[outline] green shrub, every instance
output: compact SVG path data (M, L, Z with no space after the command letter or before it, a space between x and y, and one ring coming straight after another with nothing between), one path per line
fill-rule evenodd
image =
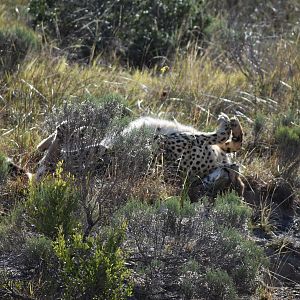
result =
M224 265L223 269L230 275L238 291L251 291L255 289L257 275L261 266L267 266L268 262L263 249L257 246L254 241L246 238L238 231L234 228L220 228L220 239L219 239L215 254ZM220 267L216 263L213 267L218 268Z
M62 39L64 46L81 43L79 58L86 57L90 60L102 52L112 55L112 51L123 60L128 61L133 65L142 67L145 63L149 65L156 63L155 58L163 56L170 57L174 55L177 48L186 48L189 41L197 41L203 39L204 32L211 33L214 20L205 10L205 1L197 1L193 0L181 1L174 0L164 1L137 0L133 1L124 0L118 1L78 0L72 1L42 0L44 1L30 0L30 11L36 24L43 24L52 36L57 37L59 27L59 34Z
M1 152L0 154L0 184L6 179L8 174L9 168L9 166L6 158Z
M129 272L125 266L124 253L120 247L124 237L126 226L124 225L119 228L112 230L108 233L105 241L98 236L88 237L84 240L83 235L80 231L75 233L68 239L64 235L62 230L60 230L57 239L54 244L54 250L59 260L61 269L60 274L63 283L64 291L64 299L108 299L117 300L126 299L131 293L131 287L129 283Z
M7 216L0 218L0 252L10 252L17 251L17 253L24 243L24 232L22 232L21 228L24 228L24 207L21 205L15 207L11 210Z
M208 298L206 299L220 299L227 300L225 299L231 300L238 299L237 294L234 283L232 279L228 274L226 271L225 271L217 269L213 270L210 270L206 273L205 278L206 284L207 282Z
M165 201L159 202L155 205L157 205L157 209L161 209L163 206L167 210L168 214L173 216L175 218L182 217L182 218L186 217L190 217L195 215L195 208L194 206L189 200L185 199L181 199L177 197L171 197Z
M289 179L293 181L297 176L300 164L299 151L300 153L300 125L285 126L283 125L278 127L275 132L275 140L278 146L278 150L279 162L281 166L281 170L283 178Z
M79 197L73 181L70 177L66 179L63 178L61 166L58 166L55 175L46 177L42 182L30 184L29 195L26 204L27 211L31 222L36 228L38 232L42 233L51 238L55 238L57 234L59 226L62 227L64 234L69 235L78 222L78 218L76 215L76 211L78 207Z
M23 251L22 252L22 259L27 267L31 267L32 268L36 266L41 267L42 264L46 266L48 264L49 264L53 256L54 252L53 253L52 241L44 236L34 236L26 239Z
M37 37L33 31L23 26L18 25L11 28L0 29L0 51L1 55L0 60L0 74L14 71L17 67L23 60L26 56L29 51L40 48L40 43Z
M237 228L242 229L245 224L247 219L251 216L251 209L247 205L242 202L240 197L232 192L224 195L218 195L215 203L214 212L216 214L216 218L219 224L226 227L233 227Z
M207 288L211 289L211 293L215 295L215 299L229 299L238 293L243 293L251 291L255 288L256 282L261 266L267 263L262 249L246 236L246 225L249 220L250 210L241 204L240 200L234 193L218 197L215 208L211 209L200 203L192 204L179 198L173 198L150 205L135 201L127 203L116 215L117 224L126 221L128 225L126 245L131 251L131 255L135 260L134 273L144 278L145 285L142 290L150 298L159 297L163 298L164 292L174 288L169 286L170 283L179 282L178 289L173 292L180 298L202 298L208 296ZM162 295L158 295L156 291L161 291Z
M296 124L300 125L300 123L299 114L296 113L298 112L292 109L288 109L284 114L280 114L275 120L275 127L277 128L281 126L290 127L291 127Z
M181 279L182 280L181 287L182 294L184 295L184 299L192 299L195 294L197 290L197 284L198 286L200 281L201 283L201 274L200 267L197 261L192 259L189 259L182 267L182 274L184 274Z
M279 147L279 148L282 152L293 154L297 151L297 153L299 153L300 145L300 126L295 126L291 127L285 126L281 126L276 129L275 134L275 139Z
M265 124L266 120L264 115L259 113L255 116L253 127L254 141L257 142L259 138L259 137L265 128Z
M6 299L15 299L17 295L22 295L26 298L43 299L45 294L54 299L60 288L57 281L57 259L53 250L53 242L44 236L28 235L28 229L24 221L18 220L22 217L24 220L24 208L20 206L16 208L11 214L0 222L0 250L1 254L8 258L6 268L7 275L0 284L0 295L5 291L12 297ZM26 276L14 276L17 272L20 274L30 274L30 277ZM10 292L14 290L15 294ZM10 260L9 257L14 257Z

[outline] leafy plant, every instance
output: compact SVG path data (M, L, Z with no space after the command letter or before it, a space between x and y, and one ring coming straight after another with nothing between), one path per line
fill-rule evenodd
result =
M73 182L72 178L68 177L66 179L63 177L61 164L56 169L55 175L46 177L41 183L32 183L29 189L29 195L26 204L27 212L32 223L36 228L38 232L42 233L51 238L55 238L58 232L58 228L61 226L64 234L69 235L78 222L78 216L76 216L76 211L78 207L79 197Z
M5 181L6 178L8 174L9 168L9 167L6 157L5 158L4 154L0 153L0 184L4 181Z
M37 37L33 31L26 27L21 25L16 25L11 28L0 28L0 50L1 54L0 65L0 74L3 74L7 72L12 72L22 61L26 56L29 51L38 49L41 45Z
M108 231L106 240L101 239L99 236L91 236L84 239L82 232L78 231L73 233L70 238L66 238L61 227L59 231L58 236L54 244L54 250L59 260L61 269L60 274L64 290L64 299L109 299L116 300L127 299L131 294L131 286L129 280L130 271L125 266L125 255L123 251L120 247L123 241L126 228L125 223L119 228Z
M213 270L208 270L205 276L205 281L207 282L208 298L209 299L226 299L231 300L238 299L237 291L236 291L234 283L232 279L228 274L228 273L222 270L217 269Z
M275 138L278 144L279 148L283 153L281 153L288 156L296 154L294 153L296 152L297 154L300 147L300 126L294 126L290 127L286 126L281 126L275 130Z
M38 266L39 268L43 267L46 268L53 258L53 252L52 241L44 236L34 236L26 239L23 251L22 252L22 260L23 260L26 267L31 268Z
M221 260L223 256L225 268L221 268L229 274L236 286L237 290L242 291L246 290L250 291L254 289L257 283L255 282L258 274L258 270L263 266L268 266L268 261L262 248L258 247L251 239L247 239L234 228L223 228L220 233L221 238L219 244L222 249L217 249L216 254L219 258ZM216 263L213 267L220 268Z
M250 211L234 193L218 197L215 208L211 211L201 203L192 204L186 200L182 203L182 198L172 198L159 202L152 206L136 201L130 202L115 215L118 222L128 222L126 245L130 250L134 249L131 254L132 260L136 262L134 269L137 277L141 276L144 280L144 292L150 297L164 297L166 292L171 289L175 295L187 298L200 298L208 295L207 288L211 289L214 299L225 297L229 299L241 291L252 291L256 284L255 280L262 265L266 265L266 260L262 250L249 239L245 238L246 230L246 225L249 220ZM170 283L178 282L177 290L170 287ZM185 260L188 256L190 264Z
M9 210L8 214L1 216L0 221L0 251L3 255L6 253L12 254L13 253L20 253L21 250L26 240L26 236L22 230L26 226L25 217L25 209L23 203L22 204L14 205L14 207Z
M51 35L62 39L65 46L82 43L78 54L79 58L87 58L90 62L99 54L103 52L113 57L112 52L123 61L127 61L133 65L141 67L145 64L154 65L158 58L173 56L177 48L185 49L189 42L203 39L203 32L211 32L214 20L205 10L205 1L196 1L192 0L184 1L139 0L131 1L126 0L116 1L104 1L100 2L96 0L88 1L67 1L45 0L41 1L31 0L30 5L30 11L36 24L43 24Z
M279 151L279 156L280 162L282 169L282 173L284 178L288 178L293 181L297 175L298 169L300 165L299 151L300 147L300 126L298 123L297 125L287 126L280 126L276 128L275 135L275 139L277 143Z
M240 197L232 192L222 195L218 195L216 199L215 206L213 209L216 216L216 219L219 224L226 227L232 227L242 229L251 215L251 209L242 202Z
M265 122L266 122L265 118L263 114L257 114L254 121L253 127L254 143L257 143L259 140L259 138L265 128Z

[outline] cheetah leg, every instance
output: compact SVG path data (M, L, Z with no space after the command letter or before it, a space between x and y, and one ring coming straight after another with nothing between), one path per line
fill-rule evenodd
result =
M48 150L44 156L38 164L39 166L36 173L36 179L37 181L41 180L44 175L49 172L54 172L56 167L56 165L61 158L61 153L62 145L64 134L66 131L66 123L64 122L57 127L55 132L46 139L46 140L50 140L50 137L53 136L51 144L48 142L49 143ZM48 143L44 143L45 145Z
M241 125L239 121L236 117L230 119L230 123L232 132L232 134L231 138L224 143L218 145L224 152L228 153L235 152L241 149L243 140L243 130Z
M62 123L57 126L55 131L50 135L39 143L36 149L42 152L43 152L49 149L49 148L53 142L59 138L62 139L67 134L67 121L63 121Z
M231 129L230 120L227 115L222 113L223 114L219 115L218 122L219 126L217 130L215 132L203 133L196 135L195 136L198 146L209 145L223 144L224 143L229 139L231 133Z
M230 164L232 165L225 166L225 167L229 173L229 176L231 183L236 191L240 197L243 197L244 193L245 186L240 176L239 166L235 164Z
M38 150L42 152L46 151L50 146L52 143L56 133L55 132L53 133L43 140L38 144L37 149Z
M47 173L50 172L54 172L57 164L60 159L61 155L60 150L61 152L61 145L58 139L54 139L47 152L40 162L39 161L39 166L36 173L36 179L39 180Z
M12 159L8 158L5 158L6 163L8 167L8 174L13 178L25 176L30 180L32 175L30 172L28 172L23 168L13 162Z

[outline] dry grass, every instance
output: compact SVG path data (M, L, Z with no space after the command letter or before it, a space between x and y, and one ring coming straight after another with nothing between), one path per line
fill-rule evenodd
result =
M178 57L167 69L145 70L126 69L117 63L111 66L98 63L100 59L89 65L82 65L69 61L61 55L55 55L57 48L49 46L37 52L30 52L15 72L0 78L0 152L5 153L26 168L32 168L39 156L35 149L37 145L45 135L44 121L53 110L66 102L79 103L90 97L96 99L111 93L117 93L124 97L126 105L134 117L144 114L154 114L168 118L175 118L179 121L195 126L201 130L215 128L217 115L221 112L238 115L245 131L245 140L243 149L237 155L237 161L243 165L243 180L248 182L249 190L262 191L267 190L265 194L258 198L257 209L260 225L265 231L272 231L271 218L273 212L269 201L273 192L270 188L285 176L285 166L281 164L277 147L274 138L274 132L280 118L293 112L293 117L289 125L300 126L300 39L296 37L292 40L279 39L271 45L263 58L264 63L263 76L245 74L243 67L227 59L226 52L215 58L213 46L200 56L194 50L182 57ZM180 192L164 182L158 174L143 179L132 188L130 197L152 203L159 199L165 199ZM25 0L12 0L0 5L0 30L17 25L25 26L26 18L23 7L29 2ZM25 190L25 183L9 181L0 191L0 214L6 217L15 205L25 198L20 190ZM300 196L299 184L300 176L299 172L294 177L288 179L294 190L295 200ZM272 299L269 288L261 291L261 299ZM259 132L255 132L255 123L260 121L263 129Z

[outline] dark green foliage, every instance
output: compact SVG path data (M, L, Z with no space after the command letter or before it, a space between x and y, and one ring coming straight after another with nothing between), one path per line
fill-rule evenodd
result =
M0 185L4 180L5 182L5 180L7 176L8 175L9 167L6 157L1 153L0 154Z
M125 219L128 223L127 246L131 249L136 249L131 253L132 259L136 262L135 267L136 277L142 276L145 282L144 291L149 297L164 298L166 291L173 290L173 297L196 298L206 297L210 293L217 299L230 299L240 292L252 291L255 287L258 274L261 266L267 263L262 249L256 246L254 242L245 237L249 213L249 209L233 193L218 198L213 214L201 204L192 204L186 201L182 205L182 199L172 198L152 206L138 202L129 202L119 213L117 218L121 223ZM177 285L176 289L170 286L170 282Z
M215 216L218 223L223 226L228 227L233 227L241 229L245 226L246 222L251 215L251 209L242 202L238 195L233 193L229 193L221 196L219 195L217 196L214 209Z
M297 174L300 164L300 159L299 155L300 151L300 128L299 123L298 125L286 126L278 126L275 132L275 140L278 146L280 163L282 165L283 175L286 179L287 178L293 179Z
M20 229L24 224L24 209L21 205L11 210L9 215L1 218L0 223L0 252L4 253L8 252L19 251L20 244L24 244L24 236Z
M43 270L49 269L51 262L54 257L54 253L52 243L52 241L44 236L34 236L26 239L24 247L22 251L21 258L24 263L25 267L29 268L33 268L37 267Z
M231 300L238 299L236 291L233 280L232 279L226 271L215 269L217 270L210 270L206 273L205 278L207 282L208 290L208 298L206 299L226 299Z
M256 245L254 241L246 238L238 231L234 228L224 228L220 230L220 238L215 247L215 253L216 257L219 257L220 261L223 260L221 264L223 269L229 274L236 286L237 290L244 291L250 291L255 288L258 271L261 266L267 266L268 262L265 256L263 249ZM214 264L215 269L220 267L216 264Z
M58 10L54 7L58 4L58 1L54 0L31 0L30 3L30 12L34 17L35 24L36 23L41 22L54 21L56 14L54 13Z
M277 142L279 146L282 151L286 151L288 153L289 151L293 152L299 150L300 148L300 126L296 126L290 127L286 126L282 126L276 129L275 136L276 142Z
M265 128L266 122L265 118L261 113L257 114L254 120L253 128L254 142L258 142L258 140L262 132Z
M23 26L18 25L11 28L0 29L0 54L1 52L0 61L0 76L7 72L11 72L15 70L19 64L23 61L29 51L36 49L40 47L40 43L37 37L33 31Z
M290 110L285 114L280 116L275 122L275 127L274 131L275 141L277 145L280 152L280 157L283 162L291 162L299 157L300 145L300 120L298 114Z
M184 53L190 49L191 45L200 44L205 48L212 39L214 43L213 51L222 49L227 52L227 56L237 63L245 75L256 80L258 75L260 81L259 85L263 92L266 78L262 69L272 68L272 57L266 55L269 48L274 39L281 36L292 38L296 37L294 25L298 19L297 6L293 1L275 1L271 4L263 1L226 1L190 0L182 1L172 0L164 1L136 0L132 1L126 0L114 1L82 0L64 1L54 0L30 0L30 12L33 17L34 25L43 25L43 29L53 38L57 38L61 47L67 47L71 58L80 59L90 62L95 59L97 55L105 53L107 58L117 58L134 66L142 67L163 64L177 53ZM264 40L262 36L272 37ZM258 22L262 26L255 26Z
M90 60L96 57L99 53L114 54L134 65L141 67L145 64L150 65L157 63L157 59L163 56L170 57L174 55L177 48L184 50L189 42L201 40L205 30L214 21L205 10L205 1L197 1L193 0L183 1L172 0L166 1L157 0L113 1L108 0L100 2L96 0L72 1L65 0L61 1L49 0L40 1L32 0L30 4L30 11L34 18L36 25L43 21L48 28L48 32L61 38L64 44L76 44L81 46L79 56L82 58L86 57Z
M54 250L60 262L60 275L64 290L64 299L106 299L117 300L126 299L131 293L131 289L129 281L130 272L125 267L124 253L120 247L124 239L124 235L126 227L124 224L120 227L109 232L105 241L97 236L89 237L83 240L83 234L79 231L73 233L68 240L60 229L58 237L54 245Z
M55 176L49 176L39 183L34 183L30 186L28 198L26 204L27 212L30 218L30 222L35 226L37 231L44 234L48 237L52 239L56 237L59 227L61 226L64 234L69 235L78 222L78 216L76 216L76 211L78 207L79 195L71 178L64 179L62 176L62 168L58 167Z

